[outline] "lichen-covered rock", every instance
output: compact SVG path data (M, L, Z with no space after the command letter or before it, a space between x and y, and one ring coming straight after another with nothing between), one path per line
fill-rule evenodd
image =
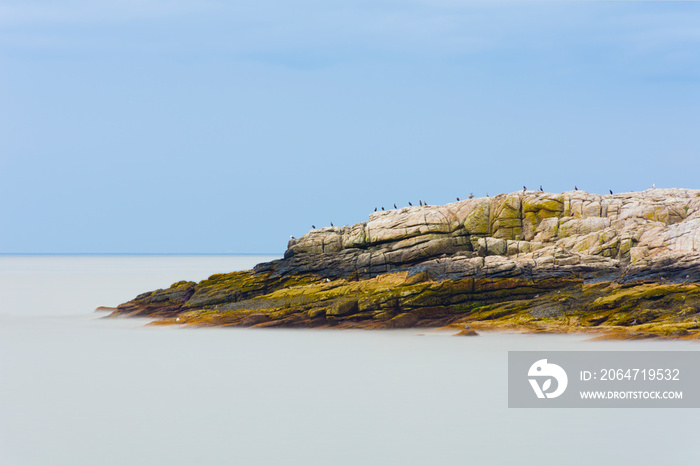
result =
M187 301L191 298L195 291L197 285L195 282L181 281L172 285L166 289L160 289L150 292L143 293L139 295L133 300L118 307L115 313L126 315L133 317L161 317L170 315L178 312Z
M179 282L168 289L145 293L117 308L112 315L149 316L194 325L289 326L340 326L372 328L391 328L471 322L485 322L537 326L544 318L552 328L630 326L635 322L639 334L695 335L700 296L700 190L678 189L653 189L641 192L601 195L576 190L558 194L528 191L460 201L442 206L418 206L372 213L367 221L350 226L317 229L290 241L283 259L258 265L253 271L217 274L199 283Z
M281 267L284 274L292 270L333 275L327 266L330 261L341 258L341 267L334 270L337 277L355 275L362 279L402 268L442 255L507 256L513 262L553 263L562 252L577 255L577 259L567 261L599 268L601 257L613 259L616 270L641 260L662 261L678 254L700 256L700 190L672 189L654 189L636 193L624 193L604 196L583 191L573 191L557 194L527 191L499 195L491 198L471 199L442 206L411 207L371 214L368 222L342 228L316 230L291 243Z

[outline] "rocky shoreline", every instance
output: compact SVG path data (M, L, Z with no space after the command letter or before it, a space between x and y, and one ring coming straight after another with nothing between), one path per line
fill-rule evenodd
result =
M154 317L158 324L205 326L361 328L454 327L469 335L480 329L507 329L541 332L595 332L609 338L700 338L700 189L652 189L641 192L601 195L578 191L551 193L528 191L464 200L442 206L416 206L372 213L367 221L350 226L315 229L289 243L283 259L257 265L253 270L215 275L199 283L179 281L168 288L145 293L117 307L110 316Z

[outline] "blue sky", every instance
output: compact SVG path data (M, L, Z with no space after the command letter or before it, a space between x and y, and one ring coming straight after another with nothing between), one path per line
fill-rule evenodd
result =
M695 2L569 1L512 2L441 0L371 1L84 1L0 1L0 253L282 253L290 235L300 236L312 226L341 225L364 221L373 208L411 202L447 203L472 192L478 196L520 190L523 185L558 192L577 187L594 192L641 190L651 186L700 188L700 4Z

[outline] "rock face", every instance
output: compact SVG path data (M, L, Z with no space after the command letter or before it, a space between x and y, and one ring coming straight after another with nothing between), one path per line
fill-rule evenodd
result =
M255 266L254 271L215 275L200 283L179 282L169 289L146 293L118 307L114 315L144 315L198 325L293 326L346 326L378 328L475 323L501 324L562 329L586 327L625 327L605 324L616 311L641 316L628 321L638 335L695 335L695 321L700 302L700 190L676 189L653 189L641 192L605 195L574 191L557 194L529 191L465 200L442 206L418 206L372 213L368 221L350 226L318 229L290 242L283 259ZM628 300L607 308L598 300L624 290L637 290L642 294L628 293ZM655 296L644 295L648 287L657 287Z
M274 264L279 273L312 273L331 278L349 277L368 278L399 269L420 266L436 274L469 276L482 275L516 276L525 273L550 273L554 268L560 273L607 273L634 272L680 262L678 266L685 269L688 261L695 262L700 251L700 190L656 189L639 192L605 196L578 191L557 194L534 192L504 194L491 198L470 199L442 206L412 207L370 214L369 221L348 227L314 230L300 238L290 241L284 260Z

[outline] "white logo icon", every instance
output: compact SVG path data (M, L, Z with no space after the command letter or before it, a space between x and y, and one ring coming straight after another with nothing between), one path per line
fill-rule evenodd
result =
M530 378L529 381L538 398L555 398L561 395L566 389L568 382L568 378L566 373L563 368L555 364L548 363L546 359L542 359L535 362L530 368L528 372L528 376L533 377L546 378L543 382L541 387L537 379ZM555 391L547 392L551 386L552 378L556 379L557 383Z

